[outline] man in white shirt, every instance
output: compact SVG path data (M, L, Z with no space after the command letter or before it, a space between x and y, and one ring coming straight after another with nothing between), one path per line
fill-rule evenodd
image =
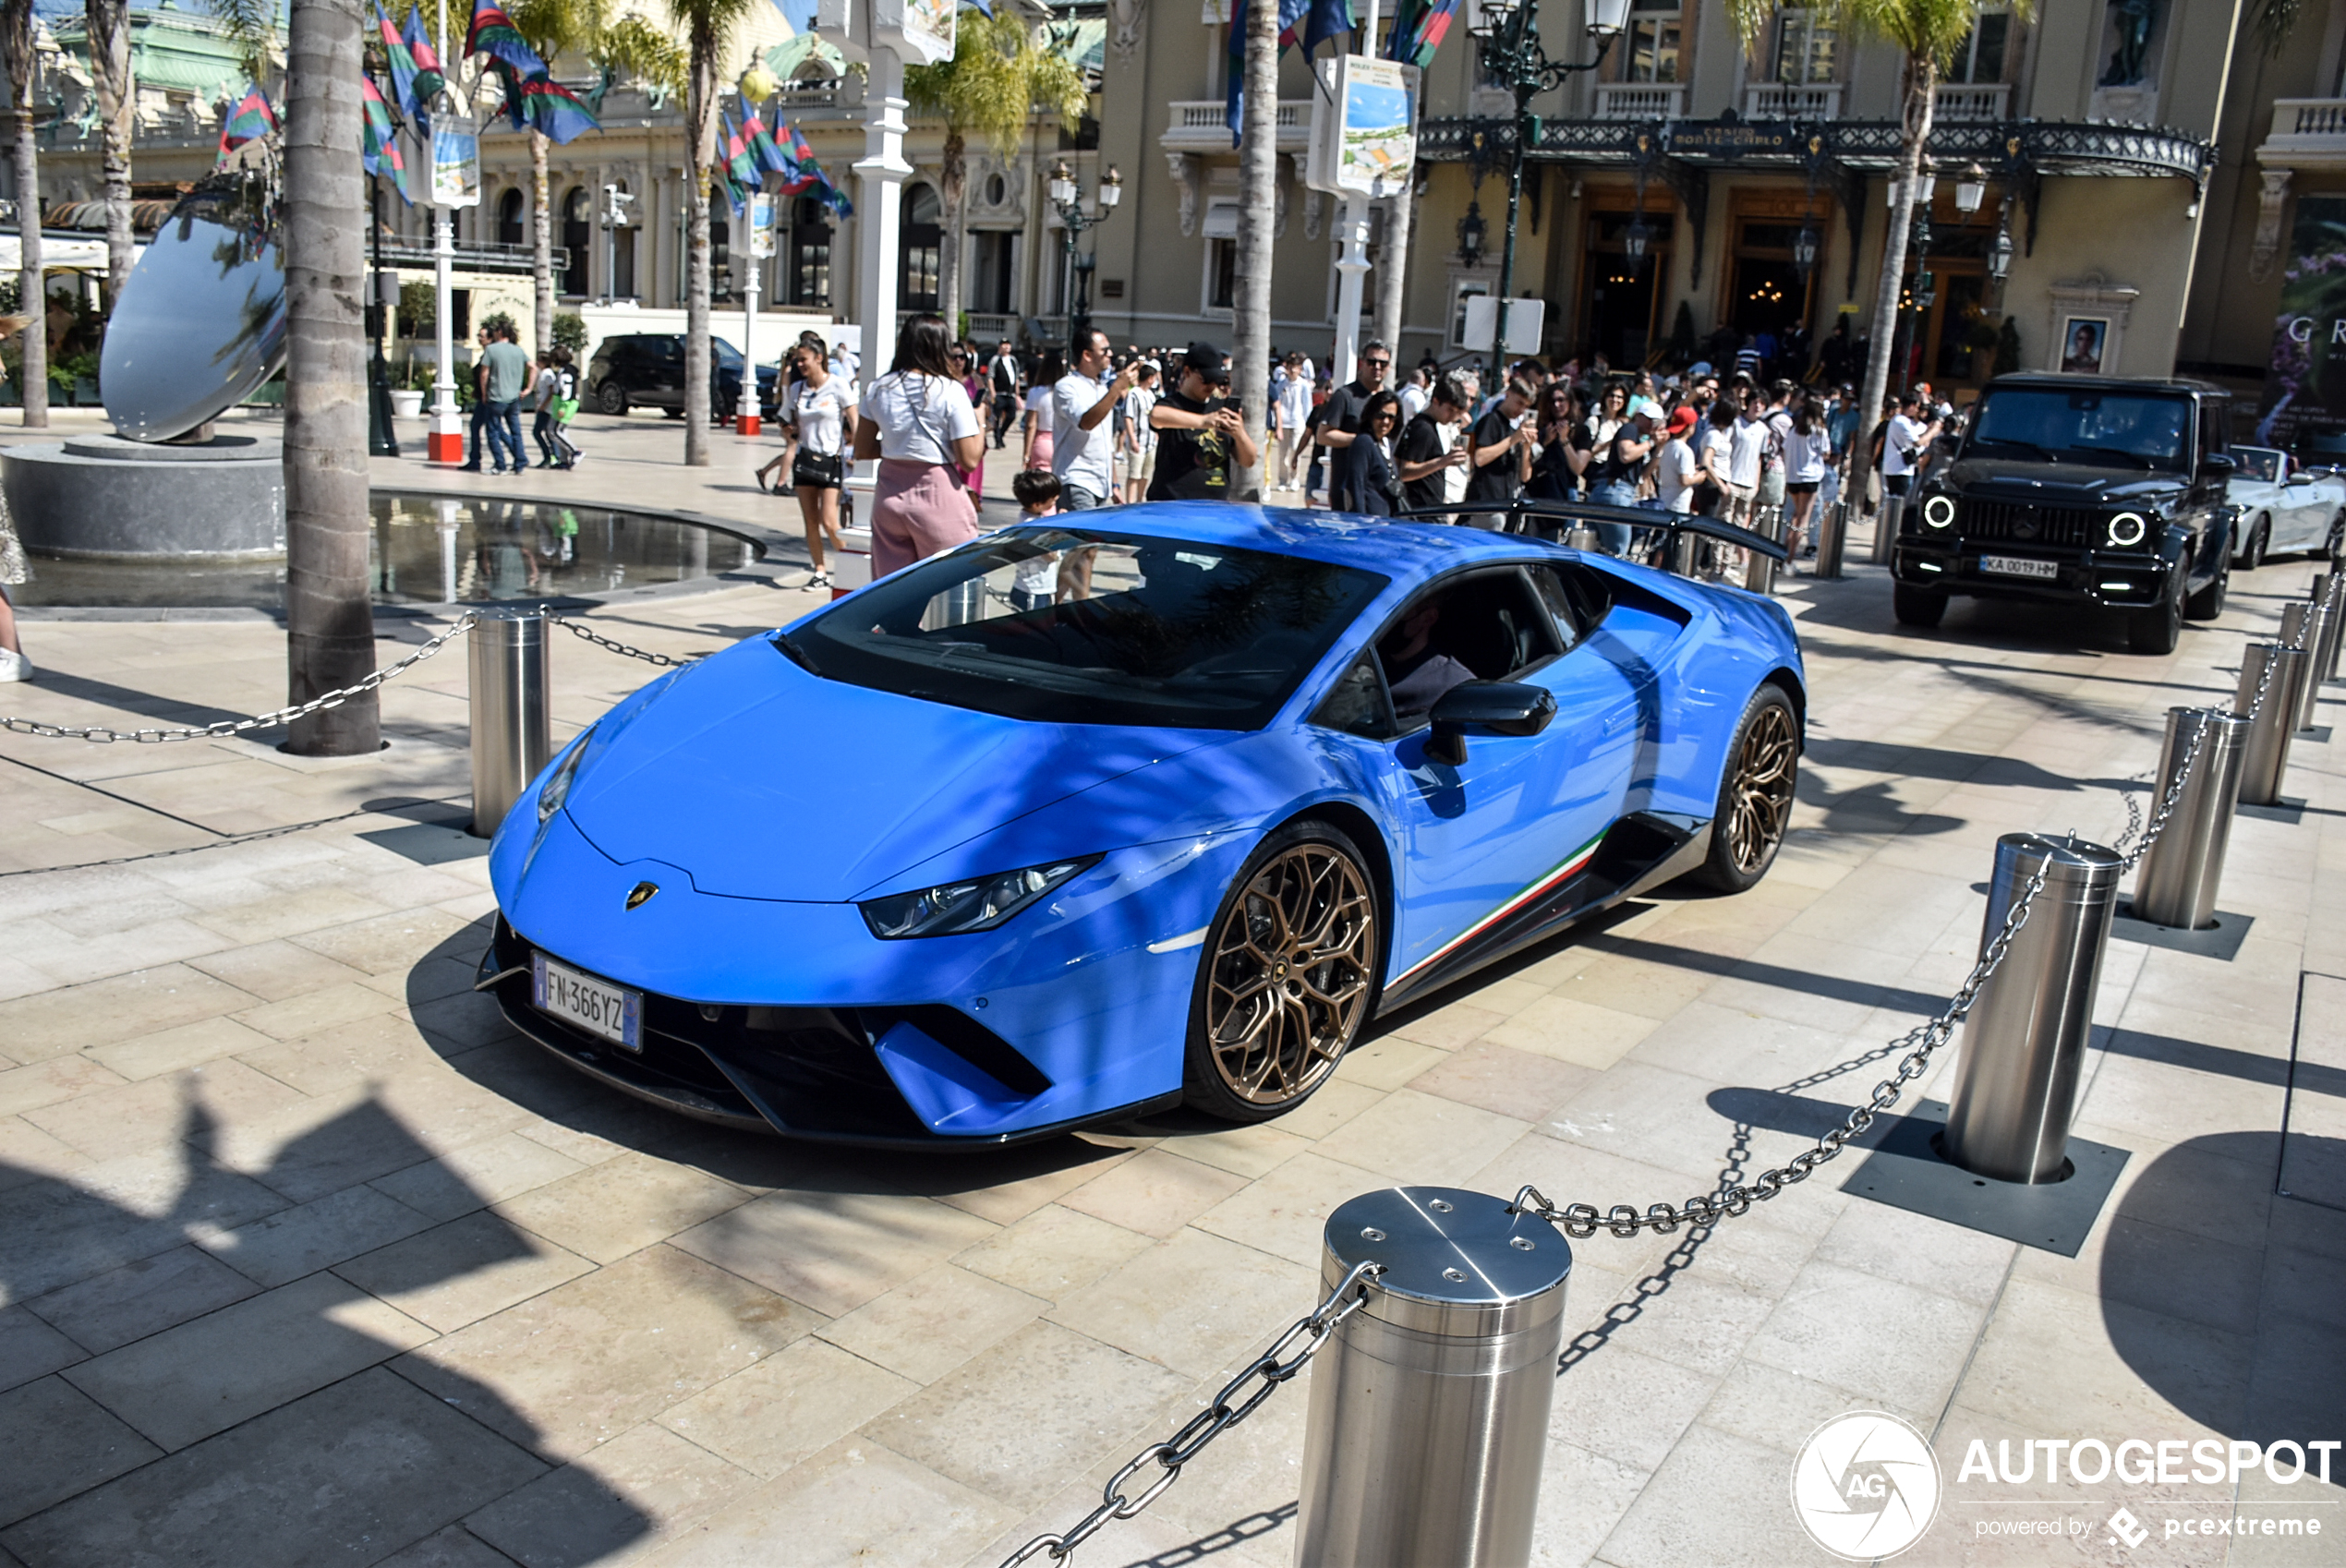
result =
M1302 356L1290 353L1283 364L1272 392L1276 415L1278 466L1276 480L1277 488L1293 488L1298 459L1305 437L1312 408L1312 382L1303 369Z
M1701 468L1687 437L1696 429L1699 418L1691 405L1682 405L1668 417L1667 439L1661 447L1655 470L1656 494L1663 510L1684 513L1692 513L1694 489Z
M1881 472L1885 495L1907 496L1914 472L1918 465L1922 450L1936 435L1940 425L1934 420L1927 424L1919 415L1919 400L1911 393L1901 398L1899 412L1889 420L1881 455Z
M1051 388L1053 441L1052 470L1061 482L1059 507L1062 512L1094 509L1117 500L1114 477L1114 431L1109 419L1119 400L1135 384L1130 365L1104 383L1112 357L1109 339L1104 332L1091 330L1076 358L1074 368Z
M1400 425L1404 428L1429 406L1431 389L1427 373L1421 366L1412 370L1398 392L1401 408Z
M1764 394L1753 388L1745 394L1745 404L1729 436L1726 521L1747 526L1751 521L1761 473L1762 457L1771 434Z

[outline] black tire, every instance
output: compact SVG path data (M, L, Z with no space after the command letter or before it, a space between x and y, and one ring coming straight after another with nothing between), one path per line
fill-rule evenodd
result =
M2229 578L2231 568L2231 553L2228 544L2219 556L2217 574L2207 585L2189 597L2184 606L2183 613L2186 618L2197 621L2213 621L2221 615L2226 605Z
M1712 821L1711 845L1703 864L1692 874L1693 880L1723 892L1740 893L1757 885L1765 875L1784 840L1796 789L1800 737L1799 720L1790 699L1781 688L1772 683L1760 686L1748 704L1727 752Z
M611 416L623 416L628 412L629 402L626 391L614 380L607 379L597 389L596 404L599 412Z
M2179 645L2183 621L2183 590L2179 562L2177 585L2159 605L2128 613L2127 635L2130 651L2135 654L2157 657L2171 654Z
M681 406L662 410L666 418L673 420L681 420L685 416L685 410Z
M1946 594L1903 584L1893 584L1893 612L1900 624L1926 629L1935 628L1941 623L1948 605L1948 597Z
M2260 515L2252 528L2247 548L2239 563L2241 570L2253 572L2264 564L2269 545L2269 517Z
M1233 880L1207 930L1190 1011L1184 1069L1185 1098L1190 1105L1221 1119L1241 1123L1264 1122L1297 1106L1324 1083L1373 1014L1384 941L1384 916L1367 864L1350 838L1327 823L1307 820L1287 825L1265 838Z

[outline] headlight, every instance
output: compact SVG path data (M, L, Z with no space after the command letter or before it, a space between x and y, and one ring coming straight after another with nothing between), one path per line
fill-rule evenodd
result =
M2108 538L2110 546L2122 549L2137 546L2145 539L2147 528L2146 520L2138 513L2125 512L2112 516L2108 525Z
M592 731L591 728L580 736L556 766L540 790L538 809L538 821L543 824L561 808L577 771Z
M1953 499L1943 494L1934 494L1925 499L1922 508L1924 520L1929 527L1941 529L1950 527L1954 523L1956 508Z
M874 935L885 940L963 934L994 928L1101 860L1094 854L867 900L859 906Z

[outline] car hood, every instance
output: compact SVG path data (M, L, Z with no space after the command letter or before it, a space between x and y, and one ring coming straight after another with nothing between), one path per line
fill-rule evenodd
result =
M1191 750L1215 736L1196 731L1031 723L821 679L803 670L761 636L695 667L589 754L563 806L584 837L619 863L654 859L683 869L703 893L816 903L849 900L913 865L1100 783Z
M2105 467L2065 462L2050 464L1968 457L1946 469L1944 483L1956 492L1983 499L2003 500L2052 506L2090 506L2150 501L2180 493L2185 488L2178 476L2120 466Z

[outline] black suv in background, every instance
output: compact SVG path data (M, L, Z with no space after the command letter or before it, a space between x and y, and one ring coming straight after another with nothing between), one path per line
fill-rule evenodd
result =
M1936 626L1953 595L2121 609L2134 652L2163 655L2177 646L2183 621L2219 615L2226 598L2233 515L2225 497L2235 462L2226 452L2228 393L2213 384L2185 380L2123 379L2039 373L2000 377L1984 389L1952 459L1935 465L1907 503L1892 555L1895 614L1905 625Z
M605 414L624 415L632 405L661 408L671 417L683 416L685 342L682 333L635 333L604 337L598 345L586 368L583 403ZM730 342L712 336L711 416L721 420L739 407L743 356ZM761 365L756 371L762 418L773 418L776 412L777 367Z

